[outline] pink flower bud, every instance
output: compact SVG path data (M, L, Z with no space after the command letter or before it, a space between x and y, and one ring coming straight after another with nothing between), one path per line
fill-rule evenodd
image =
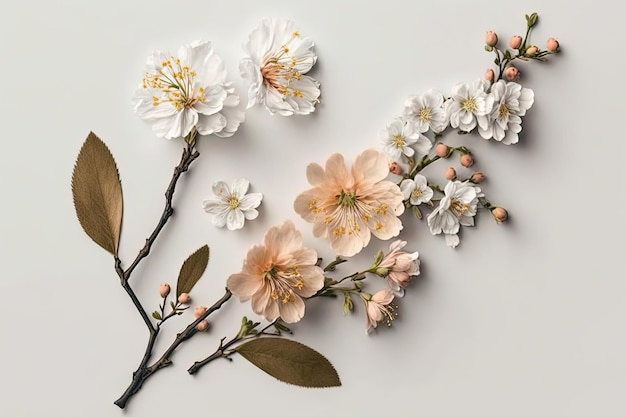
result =
M207 310L207 308L203 306L199 306L194 309L194 316L196 319L203 315Z
M491 212L492 215L496 221L496 222L500 223L506 221L508 217L508 213L507 212L504 208L500 207L495 207Z
M473 156L472 158L471 154L465 154L460 156L460 161L461 165L467 168L471 167L474 163Z
M441 158L446 158L448 155L449 150L448 146L442 143L438 143L435 148L435 154Z
M209 326L209 322L206 320L202 320L201 322L197 324L196 329L201 332L207 330Z
M512 66L508 66L510 67L506 68L504 74L507 81L512 81L516 80L519 76L519 72L517 68Z
M539 49L535 46L534 45L527 48L525 54L526 56L530 56L530 57L534 56L538 53Z
M475 184L478 184L483 182L485 178L485 176L482 172L478 171L477 171L473 173L469 181Z
M547 40L547 42L546 47L549 52L556 52L559 48L559 42L554 38L552 37Z
M484 77L486 80L491 82L494 80L495 76L493 69L487 69L485 72Z
M162 298L168 297L166 296L169 295L171 289L169 284L165 283L162 283L160 286L159 293Z
M512 49L519 49L522 43L522 37L520 36L513 36L510 40L509 44Z
M398 175L402 174L402 169L398 163L396 162L392 162L390 163L389 164L389 171L394 174Z
M446 171L445 176L447 180L452 180L456 179L456 172L454 168L452 167L448 167Z
M497 44L498 39L497 34L493 31L488 31L485 36L485 42L488 46L493 47Z
M188 293L182 293L178 298L178 302L182 304L186 304L190 302L191 300L191 298Z

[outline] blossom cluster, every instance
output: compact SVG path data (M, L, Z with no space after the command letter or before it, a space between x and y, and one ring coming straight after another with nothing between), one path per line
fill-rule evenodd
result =
M310 387L310 372L326 374L314 386L340 386L336 372L320 354L300 344L282 343L281 331L291 331L285 326L303 319L308 301L319 297L342 298L344 315L355 310L354 300L362 301L367 333L383 322L389 327L398 314L397 299L403 296L413 278L420 275L420 253L403 250L409 243L399 237L403 229L402 215L410 211L419 219L425 218L432 235L443 235L448 246L459 246L461 226L474 226L479 208L487 209L498 223L506 221L509 212L488 202L482 187L485 176L480 170L460 179L454 166L448 166L443 185L425 169L433 163L450 159L455 153L462 168L472 168L475 158L467 146L452 147L442 142L446 131L455 130L469 138L472 134L511 146L519 141L523 118L534 102L534 91L519 84L521 76L513 61L544 61L561 47L556 39L548 38L545 51L529 43L528 34L537 21L537 14L526 15L526 36L512 36L507 50L500 49L496 32L486 32L484 49L495 54L496 69L487 69L484 78L457 84L446 95L435 89L407 97L401 113L379 133L382 150L368 149L358 154L350 165L340 153L331 154L324 166L313 162L305 168L310 187L295 197L292 209L306 222L311 223L314 237L326 240L336 257L324 267L316 249L304 245L304 238L291 219L268 229L262 244L254 245L246 254L241 270L227 277L225 294L210 307L197 305L192 309L194 318L157 361L149 364L159 331L166 322L192 308L190 292L201 277L209 262L209 246L202 246L185 260L179 272L174 300L168 302L172 288L167 282L159 285L160 304L150 317L128 281L138 264L150 253L150 248L173 213L172 200L177 180L200 155L196 145L198 136L232 137L245 119L245 110L256 105L264 106L273 116L311 115L320 99L320 83L308 74L317 62L313 40L302 36L291 20L266 18L250 33L238 70L248 85L247 109L243 109L232 82L227 79L226 67L209 41L196 41L181 47L176 54L154 51L147 59L145 73L132 99L136 113L151 125L157 137L184 140L186 146L166 192L166 205L156 226L135 259L125 269L118 253L123 214L123 199L117 166L105 144L94 134L90 134L77 158L72 180L74 202L80 224L91 239L114 256L116 273L149 331L148 346L127 390L115 403L122 408L152 374L172 364L170 356L186 340L210 328L208 318L233 296L250 303L252 311L270 323L258 331L259 324L244 317L238 333L232 339L222 338L215 352L187 369L190 374L212 361L238 353L263 370L271 360L273 370L292 365L301 355L290 350L296 345L315 369L299 366L282 376L286 382ZM215 198L204 199L201 207L213 216L214 226L237 230L258 216L263 195L258 192L248 193L250 182L240 177L229 183L220 180L212 182ZM338 277L337 269L376 240L391 241L385 250L378 250L368 268ZM268 336L275 351L259 353L255 339ZM370 289L372 281L378 281L377 289Z
M144 76L133 97L134 108L139 117L149 122L157 136L169 139L184 138L192 144L196 134L231 137L245 119L245 111L239 107L240 99L227 76L225 65L220 57L216 55L210 42L199 40L180 47L176 55L156 50L148 57ZM292 21L284 19L264 19L250 35L244 47L246 54L239 66L242 77L249 83L248 108L258 104L264 105L270 113L284 116L309 114L314 111L320 95L320 82L307 75L318 59L313 50L314 42L309 37L302 37Z

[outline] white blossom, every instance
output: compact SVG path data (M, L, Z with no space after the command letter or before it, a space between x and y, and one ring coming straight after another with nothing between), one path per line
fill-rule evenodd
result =
M202 202L203 209L208 213L215 214L212 221L215 226L220 227L226 225L229 230L234 230L241 229L244 225L245 220L251 220L256 219L259 213L256 209L261 203L262 197L262 193L254 193L246 194L249 187L249 181L246 179L235 179L230 186L223 181L218 181L213 184L213 191L218 199L207 199Z
M491 86L491 94L494 99L494 103L492 111L486 115L480 116L478 120L479 124L478 132L483 138L488 139L492 138L505 144L514 144L518 142L518 134L522 129L521 122L521 118L532 105L534 101L534 94L532 90L527 88L522 88L520 84L513 82L507 82L503 80L499 80Z

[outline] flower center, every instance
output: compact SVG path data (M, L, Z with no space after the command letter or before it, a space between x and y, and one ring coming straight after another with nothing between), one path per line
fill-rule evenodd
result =
M507 118L510 114L510 112L507 106L503 103L499 106L499 119L503 119Z
M422 197L423 193L423 192L420 188L416 188L411 194L411 197L415 199Z
M394 135L393 138L393 143L396 148L403 148L405 145L405 140L404 136L400 135Z
M474 113L478 110L476 101L474 97L470 97L465 100L463 100L460 104L462 109L467 112Z
M289 303L295 303L296 299L296 295L294 293L294 289L302 290L304 282L297 266L296 267L281 271L274 266L272 266L269 270L265 272L264 277L270 287L270 297L275 301L280 300L280 302L284 304Z
M356 193L353 191L346 192L345 190L342 190L340 194L336 196L338 205L346 207L350 207L354 206L357 200Z
M303 98L304 94L299 90L290 86L290 83L295 80L300 80L302 74L295 68L299 61L294 56L288 55L289 47L283 46L280 51L279 55L268 59L260 69L264 84L268 88L274 89L284 96L291 96L299 98Z
M227 201L230 209L233 210L234 210L239 207L240 203L240 202L236 197L232 196L230 197L229 197Z
M155 73L145 72L142 82L142 87L161 91L163 95L159 96L153 95L153 105L157 106L161 104L168 103L173 106L178 110L191 107L198 102L202 102L206 100L205 91L202 87L194 89L194 79L197 74L186 65L181 65L180 60L171 55L169 59L161 63L161 68Z
M461 201L457 199L452 199L450 206L450 211L458 218L460 218L465 212L469 210L469 206Z
M431 116L431 109L428 107L424 107L420 109L418 117L421 120L424 122L428 122L430 120Z

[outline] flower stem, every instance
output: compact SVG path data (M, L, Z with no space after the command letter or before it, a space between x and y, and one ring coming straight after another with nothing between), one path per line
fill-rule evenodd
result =
M155 372L146 366L150 359L162 322L155 326L130 285L129 280L132 273L142 260L147 257L156 239L174 212L172 201L176 185L182 174L188 170L192 162L199 156L199 152L194 149L194 142L188 142L188 146L184 148L179 164L175 167L174 172L165 193L165 206L156 227L147 239L145 244L129 267L124 270L120 258L115 255L115 271L120 279L120 283L129 296L149 331L149 338L144 355L137 369L133 374L133 379L130 385L121 397L114 403L123 409L128 401L139 390L145 380Z
M165 194L166 202L161 217L151 235L147 238L144 246L139 252L137 256L130 266L125 270L123 274L126 281L130 279L131 274L141 261L144 258L148 255L154 242L165 225L174 212L172 205L172 201L176 185L182 174L188 170L192 162L200 155L198 151L194 149L194 145L190 144L184 149L179 164L175 167L174 172Z
M156 372L172 364L170 357L179 346L194 335L197 331L196 326L214 312L216 311L231 298L232 294L227 288L223 297L221 298L203 314L185 328L182 332L178 333L174 341L156 362L149 366L147 365L151 355L160 327L155 328L150 332L150 336L146 350L143 358L137 369L133 374L132 381L121 397L113 403L123 409L132 396L136 394L141 388L146 380Z

